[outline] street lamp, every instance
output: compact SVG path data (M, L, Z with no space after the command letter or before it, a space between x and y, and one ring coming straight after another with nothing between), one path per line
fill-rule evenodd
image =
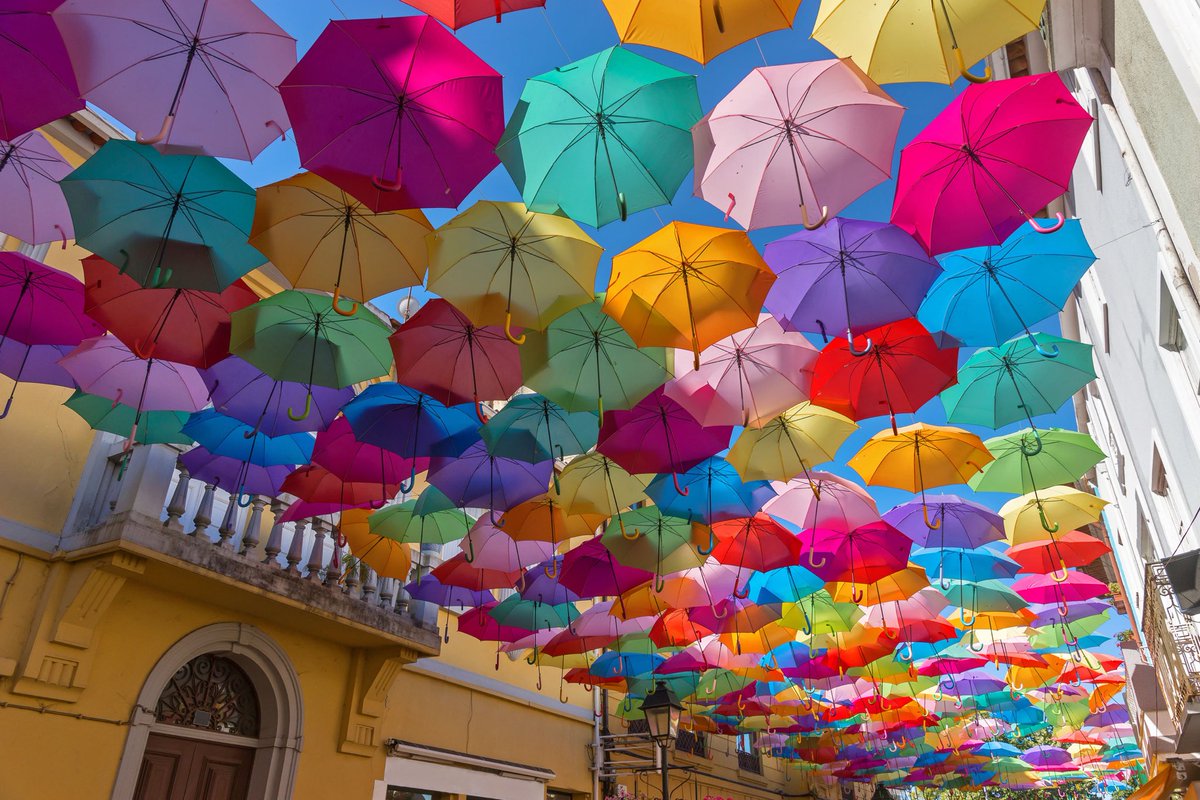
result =
M655 689L645 697L641 707L645 716L651 739L661 748L662 780L662 800L670 800L668 771L669 749L678 735L682 706L674 693L662 680L656 682Z

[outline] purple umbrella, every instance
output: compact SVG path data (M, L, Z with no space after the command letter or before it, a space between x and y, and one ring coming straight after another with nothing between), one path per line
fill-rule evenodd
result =
M139 133L138 140L166 152L196 154L251 160L290 126L277 86L296 64L296 41L249 0L168 0L114 3L110 0L66 0L55 13L84 96Z
M516 588L522 599L554 605L580 601L580 596L561 583L557 578L565 556L556 555L528 569L517 584Z
M18 385L23 382L68 387L75 387L75 381L58 362L74 348L69 345L27 345L13 339L0 339L0 372L13 380L13 385L3 410L0 414L0 420L9 413Z
M483 441L478 441L456 458L436 457L431 460L428 476L429 483L437 488L459 507L489 508L493 511L504 511L547 491L551 478L553 462L549 460L532 464L515 459L490 456Z
M456 586L443 585L434 575L426 575L421 580L407 584L404 588L414 600L433 603L443 607L475 608L496 601L491 591L478 591Z
M563 558L557 580L581 598L592 598L608 596L621 596L626 592L653 579L654 573L623 565L614 559L610 551L603 545L601 536L597 536L587 542L570 550Z
M58 181L72 170L71 166L40 132L33 131L8 142L0 142L0 230L32 245L59 240L65 249L67 239L74 235L70 213Z
M1070 622L1103 613L1112 609L1111 603L1101 600L1089 600L1070 603L1068 612L1064 615L1058 604L1031 604L1029 609L1037 614L1029 624L1033 627L1041 627L1051 624L1060 624L1064 622Z
M849 331L855 335L914 315L941 268L907 232L887 223L835 218L815 230L804 230L766 245L763 257L778 276L765 301L767 309L787 328L829 336Z
M270 437L306 431L319 431L327 429L344 405L355 397L353 388L337 389L286 381L277 381L237 356L232 356L201 372L201 376L210 394L211 400L217 411L252 426ZM312 399L311 412L300 420L294 419L287 410L303 407L310 392Z
M981 695L1007 688L1009 684L998 678L982 673L964 673L943 681L940 685L945 694L955 696Z
M10 141L43 125L82 109L84 105L79 92L69 56L61 34L50 14L63 0L7 0L0 11L0 64L5 65L0 75L0 140Z
M1084 721L1083 727L1097 727L1113 725L1130 722L1130 717L1129 712L1126 708L1117 706L1110 706L1106 711L1090 714Z
M1073 761L1071 755L1064 749L1054 746L1044 745L1030 748L1023 753L1021 758L1028 763L1036 767L1059 766Z
M973 549L989 542L999 541L1005 538L1003 519L992 510L980 504L965 500L955 495L928 495L924 501L916 500L896 506L884 514L883 519L915 542L918 546L928 548L945 547ZM942 524L936 529L930 529L926 523L926 508L931 520L940 520Z
M231 493L239 490L249 494L270 497L278 495L284 480L294 469L294 465L276 465L265 467L226 457L214 455L203 447L198 446L183 454L181 459L191 477L222 488Z

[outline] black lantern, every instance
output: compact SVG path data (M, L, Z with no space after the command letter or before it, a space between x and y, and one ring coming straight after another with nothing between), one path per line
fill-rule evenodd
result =
M675 740L678 734L682 706L673 691L662 681L657 681L654 690L645 697L641 707L646 719L651 738L661 747L668 748Z

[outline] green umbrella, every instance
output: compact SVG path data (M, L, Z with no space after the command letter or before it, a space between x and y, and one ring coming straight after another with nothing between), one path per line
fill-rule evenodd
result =
M232 314L230 350L275 379L336 388L340 388L389 374L393 359L388 339L392 328L364 305L348 316L336 311L326 296L288 289ZM312 396L309 391L303 413L289 408L289 416L298 421L310 413Z
M1053 624L1039 629L1028 637L1031 647L1038 649L1047 649L1074 646L1079 638L1093 634L1107 622L1107 614L1099 614L1077 619L1065 624Z
M76 390L63 404L85 420L93 429L128 436L131 429L136 430L136 442L140 444L171 443L189 445L195 441L180 430L191 415L185 411L142 411L136 429L134 423L138 410L131 406L113 402L106 398Z
M1067 400L1096 377L1092 361L1092 346L1039 332L1032 337L1021 336L997 347L982 348L972 355L959 370L957 383L940 394L950 422L958 424L975 424L996 428L1025 419L1033 427L1032 417L1056 412ZM1059 355L1053 359L1044 357L1038 350L1039 346L1046 350L1058 349Z
M512 399L479 430L490 455L516 459L530 463L537 463L552 459L585 453L596 445L600 421L592 411L568 412L554 402L539 394L522 394Z
M387 506L372 513L368 519L371 533L402 543L429 544L444 544L465 538L473 522L464 510L455 507L439 508L424 499L432 491L436 495L442 494L431 487L418 498Z
M579 612L572 603L553 604L524 599L518 594L513 594L486 612L501 625L519 628L532 632L554 628L565 628L573 619L579 616Z
M623 513L623 528L616 519L609 522L602 536L602 543L622 565L661 574L671 570L663 564L671 554L690 543L693 535L693 523L686 519L663 515L657 507L650 506Z
M792 604L784 604L785 611L779 621L779 625L800 631L807 635L827 634L850 631L863 615L861 608L856 604L835 602L829 592L822 589Z
M544 332L528 331L526 343L520 349L525 384L569 411L628 409L671 377L672 359L666 348L639 348L621 326L602 311L603 295L596 301L573 309L551 323Z
M976 582L959 580L949 581L949 588L942 588L942 583L938 583L938 589L952 604L960 608L959 618L966 626L973 626L975 613L996 611L1007 612L1016 611L1027 607L1028 603L1009 587L994 579ZM945 656L949 648L941 654Z
M984 444L995 458L967 482L974 491L1010 492L1024 494L1057 485L1072 483L1106 457L1088 434L1052 428L1044 431L1029 429L987 440Z
M267 259L247 242L255 208L255 191L213 157L189 155L164 155L149 146L114 138L60 182L69 206L78 244L106 259L143 284L219 292Z
M692 127L700 120L701 111L695 78L624 49L616 47L529 79L496 150L518 187L527 206L534 211L562 214L596 228L644 209L669 203L693 166Z
M690 699L694 701L710 701L740 690L752 682L752 679L723 669L714 669L705 672Z

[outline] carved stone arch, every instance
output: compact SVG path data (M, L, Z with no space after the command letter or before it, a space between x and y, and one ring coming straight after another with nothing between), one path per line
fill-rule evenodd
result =
M302 742L303 719L302 698L298 677L285 652L267 635L252 625L229 622L212 624L189 633L166 651L149 673L139 694L111 797L115 800L132 800L147 742L156 721L155 712L160 697L179 668L204 654L221 655L235 662L253 682L259 703L259 732L248 796L273 800L285 800L292 796L295 771Z

